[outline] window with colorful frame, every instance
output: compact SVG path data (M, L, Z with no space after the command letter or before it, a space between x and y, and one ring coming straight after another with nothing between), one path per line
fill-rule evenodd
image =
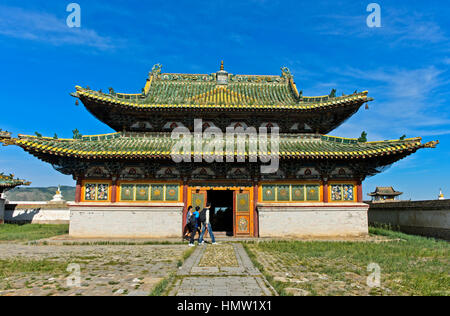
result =
M268 184L266 185L262 185L262 201L265 202L316 202L320 201L320 184Z
M89 182L84 184L84 200L87 201L109 201L109 191L110 185L107 183L93 183Z
M177 184L156 184L134 183L121 183L120 186L120 200L126 202L128 201L133 202L147 202L151 201L158 202L162 202L166 201L171 202L178 202L180 197L180 186Z
M331 201L337 202L344 201L354 201L355 199L355 188L354 184L332 184L330 187L330 193Z

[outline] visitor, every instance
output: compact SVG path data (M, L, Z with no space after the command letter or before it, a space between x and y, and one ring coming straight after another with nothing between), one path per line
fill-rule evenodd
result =
M202 211L199 216L200 221L202 225L202 232L199 239L199 244L204 244L204 242L203 238L206 232L206 230L208 231L213 245L217 244L215 240L215 237L213 233L210 221L210 212L211 204L209 201L206 206Z
M195 210L192 214L189 221L191 228L191 235L190 240L189 247L193 247L194 246L195 236L197 232L199 227L199 223L200 207L198 206L196 206Z
M191 228L189 224L190 220L191 215L192 217L193 210L193 206L189 206L187 210L186 219L186 225L184 226L182 238L184 239L182 240L189 240L188 234L192 233L191 232Z

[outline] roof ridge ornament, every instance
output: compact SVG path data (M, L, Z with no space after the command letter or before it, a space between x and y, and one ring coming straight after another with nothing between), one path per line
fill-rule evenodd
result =
M152 68L151 73L150 72L149 76L150 78L153 74L153 76L157 76L161 74L162 66L162 64L158 63L159 64L155 64Z
M227 85L228 83L228 72L224 70L224 63L222 59L221 63L220 72L219 70L216 74L216 80L218 85Z
M282 72L282 77L285 78L289 79L293 77L291 73L289 68L285 66L284 66L280 68Z

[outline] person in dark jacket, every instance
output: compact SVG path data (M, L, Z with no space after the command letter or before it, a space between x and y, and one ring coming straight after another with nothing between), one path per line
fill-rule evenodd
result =
M189 246L190 247L196 246L194 245L195 237L196 233L199 227L199 215L200 207L196 205L195 212L193 212L189 220L189 221L191 228L191 234Z
M191 232L190 226L189 224L189 220L193 212L193 206L189 206L187 210L186 220L186 224L183 230L183 240L185 239L189 239L188 233L189 235Z

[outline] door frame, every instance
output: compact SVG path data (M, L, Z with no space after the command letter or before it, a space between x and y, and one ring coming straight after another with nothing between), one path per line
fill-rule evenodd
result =
M234 237L237 237L236 232L236 199L235 201L236 192L240 193L241 191L249 193L249 234L245 235L240 234L239 236L245 236L254 237L254 229L255 225L254 210L255 206L254 199L254 186L250 183L244 186L237 186L229 185L231 186L222 185L218 186L210 185L196 185L195 183L188 184L187 193L187 203L186 208L190 205L192 205L192 193L206 194L205 204L208 201L207 191L233 191L233 233Z

